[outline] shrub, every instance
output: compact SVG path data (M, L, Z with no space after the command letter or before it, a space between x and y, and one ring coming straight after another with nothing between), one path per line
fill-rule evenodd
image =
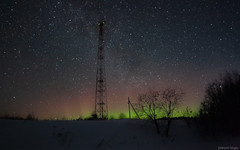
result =
M35 117L33 113L32 114L28 114L26 118L24 119L27 120L38 120L37 117Z
M126 115L124 113L120 113L119 115L119 119L126 119Z

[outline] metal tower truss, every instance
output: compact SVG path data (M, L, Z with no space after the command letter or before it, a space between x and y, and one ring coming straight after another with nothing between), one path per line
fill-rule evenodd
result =
M107 97L107 89L106 82L105 63L104 56L103 43L104 45L103 38L103 27L105 23L105 21L102 21L98 23L99 29L99 33L98 50L97 65L96 82L95 101L95 114L96 114L98 119L107 119L108 117Z

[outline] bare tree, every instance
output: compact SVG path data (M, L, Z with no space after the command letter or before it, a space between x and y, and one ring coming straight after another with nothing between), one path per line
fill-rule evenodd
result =
M179 91L175 90L177 89L173 89L167 88L169 89L165 89L161 94L161 99L160 106L165 115L167 119L166 133L165 131L165 133L167 137L170 129L171 122L171 118L173 117L173 114L176 109L179 105L182 99L183 93Z
M139 95L137 101L136 107L140 117L142 118L146 118L146 117L151 120L152 120L156 128L158 135L160 132L159 127L157 121L157 116L161 115L160 114L160 92L158 91L149 91L148 93L142 94Z
M158 119L161 117L165 116L168 120L166 128L166 136L168 136L169 131L171 123L171 119L173 116L174 111L178 106L179 105L182 98L183 93L178 91L175 89L166 89L162 91L150 91L144 94L140 94L138 97L136 106L137 110L138 113L141 118L147 118L153 121L154 124L158 133L160 133L160 131L157 120Z

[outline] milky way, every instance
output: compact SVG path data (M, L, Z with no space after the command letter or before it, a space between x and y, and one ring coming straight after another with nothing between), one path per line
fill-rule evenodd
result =
M0 3L1 20L0 59L1 64L0 79L0 114L10 114L25 115L29 113L33 113L40 118L46 118L68 116L77 116L93 112L94 108L96 65L98 37L98 28L97 23L102 16L106 22L104 29L104 45L107 79L109 110L110 115L127 111L127 98L130 97L134 101L138 94L151 90L159 90L167 87L180 88L185 92L183 106L197 107L203 99L206 85L219 77L220 73L235 70L240 71L240 43L239 39L240 31L240 1L234 0L215 1L191 0L187 1L143 0L112 0L98 1L94 0L78 1L64 1L58 0L46 1L26 1L22 0L12 1L5 0Z

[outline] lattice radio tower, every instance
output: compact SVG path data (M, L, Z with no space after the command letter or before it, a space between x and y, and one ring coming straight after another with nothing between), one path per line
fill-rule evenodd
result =
M103 43L104 45L103 38L103 27L105 23L105 21L100 21L99 23L98 21L99 31L98 49L97 64L96 82L95 101L95 114L96 114L98 119L107 119L108 115L107 98L107 89L106 82L105 63L104 54Z

